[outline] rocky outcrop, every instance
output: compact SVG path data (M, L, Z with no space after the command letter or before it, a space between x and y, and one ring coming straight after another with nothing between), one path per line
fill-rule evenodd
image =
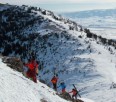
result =
M59 94L58 95L62 98L63 98L72 102L85 102L79 99L75 99L77 100L71 98L70 94L66 92L65 93Z
M8 65L6 66L8 66L15 70L19 72L23 72L23 64L20 58L12 57L4 57L3 56L2 61Z

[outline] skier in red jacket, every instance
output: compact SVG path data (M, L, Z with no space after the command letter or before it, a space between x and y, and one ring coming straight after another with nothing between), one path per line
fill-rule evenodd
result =
M37 83L37 79L36 75L38 75L38 71L37 73L39 64L34 58L30 60L29 61L29 62L25 64L24 65L28 67L28 70L26 74L27 77L32 79L35 83Z
M72 91L68 93L72 93L72 97L74 100L74 96L76 100L77 98L78 91L76 89L72 89Z

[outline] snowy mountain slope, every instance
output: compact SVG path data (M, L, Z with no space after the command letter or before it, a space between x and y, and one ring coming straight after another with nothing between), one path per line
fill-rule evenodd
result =
M57 96L54 91L45 85L40 83L39 81L37 84L34 83L30 80L24 77L21 73L17 72L14 71L1 62L1 58L0 61L0 102L42 102L41 99L47 100L45 101L48 102L68 102L64 100Z
M1 57L0 60L0 102L70 102L68 101L67 101L57 96L55 91L54 91L47 86L39 82L37 84L33 82L27 78L26 78L20 73L13 70L8 67L2 62ZM83 97L84 102L92 102L94 101L84 98Z
M92 58L93 59L95 64L95 69L93 70L95 70L99 73L100 77L97 78L96 81L95 80L90 82L89 84L87 81L86 86L87 87L84 91L85 96L86 94L85 95L86 91L85 90L91 91L87 96L90 98L91 95L91 98L98 101L99 100L100 102L104 101L103 102L107 101L108 102L113 102L113 101L115 102L116 101L114 97L113 99L114 95L115 97L116 91L115 89L110 89L111 83L114 82L115 84L116 80L116 66L115 68L116 60L115 58L116 54L115 56L110 54L106 49L108 48L106 46L104 50L104 47L101 45L102 46L95 44L95 42L91 42L93 43L91 44L96 51L98 53L92 53L90 54L90 58ZM95 96L97 97L95 98L92 98L92 97ZM95 81L97 83L94 83ZM90 85L92 86L89 86Z
M85 40L78 38L79 34L80 36L82 32L78 32L70 31L69 36L71 37L67 40L65 36L63 36L64 34L59 35L59 37L53 37L51 34L50 38L49 36L45 45L46 52L43 47L42 49L41 47L41 51L38 51L38 56L40 60L44 61L44 67L46 70L45 72L44 70L42 77L45 77L45 80L48 80L48 85L55 68L57 68L56 71L59 75L59 79L62 80L64 80L67 85L67 89L71 90L72 86L71 84L76 84L79 89L84 89L81 94L85 97L88 97L92 99L101 101L105 101L109 100L108 102L116 101L114 98L112 99L109 98L115 96L115 94L113 95L109 95L111 94L112 94L112 90L109 89L112 82L115 82L115 76L116 78L115 71L116 73L115 64L115 55L111 55L109 51L107 46L96 44L96 41L88 41L91 39L85 39ZM109 94L108 96L104 96L105 98L102 97L103 95L102 95L104 91L105 90L109 92ZM113 48L112 48L114 53L115 53L115 49ZM50 44L51 44L51 46L47 46ZM105 63L108 63L106 66ZM40 45L44 45L42 44L40 43ZM90 49L89 47L90 45ZM41 52L41 56L40 54ZM112 60L112 64L111 62ZM49 69L48 67L49 65ZM104 67L104 71L103 69ZM108 91L107 89L108 87Z
M38 54L39 59L43 61L44 61L44 68L43 75L39 75L42 77L46 77L43 79L47 80L47 83L50 84L50 80L53 74L54 70L58 73L59 77L59 82L63 80L64 80L67 85L67 91L71 90L72 86L73 88L72 84L75 84L78 88L80 91L81 89L80 93L82 96L83 97L88 97L91 99L95 100L100 101L100 102L109 100L108 102L116 101L114 98L112 99L109 98L116 96L112 94L112 90L110 90L110 85L111 87L112 82L115 82L116 73L115 64L116 60L115 59L115 55L111 55L109 51L107 45L106 47L102 45L96 44L96 42L94 41L88 41L91 39L86 39L85 41L79 38L78 39L77 33L74 38L66 40L65 38L59 38L59 39L58 43L53 37L52 39L50 38L49 37L48 42L52 41L53 44L51 48L49 47L46 48L46 51L41 49L41 50ZM110 94L107 96L103 95L104 90L108 91ZM88 42L88 44L86 43L84 42ZM105 98L101 97L104 96ZM73 34L72 34L73 36L75 35ZM114 50L113 50L114 52L116 51ZM40 54L41 52L41 56ZM56 67L56 71L55 69Z
M44 11L44 13L40 12L41 10L38 11L32 10L31 14L37 13L35 15L37 18L34 22L26 26L18 32L17 36L13 37L17 39L12 39L15 43L17 42L21 45L26 45L26 49L22 51L26 53L20 54L21 53L16 54L14 53L16 49L15 49L12 54L11 52L9 56L15 55L16 56L21 56L22 60L27 61L25 59L29 58L31 51L35 51L37 59L39 60L42 65L42 69L39 71L39 75L41 79L45 80L48 85L52 87L51 83L50 81L55 71L58 74L59 78L59 82L63 80L66 84L67 86L66 91L69 91L73 88L72 84L75 84L79 91L80 90L81 97L89 98L96 101L103 102L107 101L108 102L116 102L115 97L116 93L116 89L110 89L110 87L113 81L115 84L116 71L115 67L116 59L115 61L116 52L114 48L112 46L104 45L98 40L98 41L91 39L86 37L86 33L80 30L81 28L79 25L72 21L68 20L62 19L58 16L59 18L49 15L45 15L47 11ZM19 11L20 7L19 6L18 10L15 8L12 9ZM25 22L25 16L21 19ZM71 27L75 28L73 30L69 29L71 25ZM33 17L28 15L28 21L30 17L34 18ZM111 49L113 53L112 53L107 49ZM25 14L29 14L25 10ZM9 33L5 34L9 36ZM60 89L58 89L58 92L60 92ZM108 94L104 94L105 91ZM20 21L19 24L21 23L22 26L22 24ZM21 12L24 10L20 11ZM2 48L1 51L3 50Z

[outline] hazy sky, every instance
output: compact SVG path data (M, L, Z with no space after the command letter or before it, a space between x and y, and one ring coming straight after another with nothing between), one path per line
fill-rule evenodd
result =
M19 5L25 4L26 5L30 5L44 8L45 9L51 10L57 12L65 12L85 10L99 9L103 9L116 8L116 0L0 0L1 3L7 3Z

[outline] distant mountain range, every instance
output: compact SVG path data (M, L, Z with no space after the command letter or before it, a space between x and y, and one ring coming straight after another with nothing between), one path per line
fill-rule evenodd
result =
M112 16L116 17L116 9L102 9L100 10L93 10L83 11L75 12L63 13L62 15L72 18L74 17L81 18L91 17L95 16L100 17Z

